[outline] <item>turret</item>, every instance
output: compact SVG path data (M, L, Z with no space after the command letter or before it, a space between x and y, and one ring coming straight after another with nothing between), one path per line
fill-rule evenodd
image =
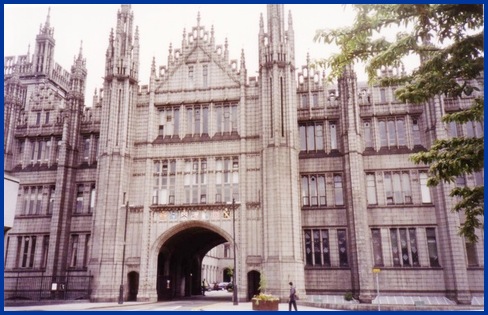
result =
M41 74L50 75L54 65L54 53L55 41L53 36L54 32L54 28L50 27L50 8L49 8L45 24L40 26L40 30L38 35L36 37L36 44L33 59L33 72Z

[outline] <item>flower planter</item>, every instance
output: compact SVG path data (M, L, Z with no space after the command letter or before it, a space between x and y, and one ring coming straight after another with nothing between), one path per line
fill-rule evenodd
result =
M252 300L252 309L258 311L278 311L279 301L280 300L262 300L254 298Z

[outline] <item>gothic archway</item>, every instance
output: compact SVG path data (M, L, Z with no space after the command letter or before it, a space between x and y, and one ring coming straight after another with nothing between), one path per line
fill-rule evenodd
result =
M162 235L158 241L159 248L157 258L157 268L156 287L158 300L168 300L194 296L202 294L201 287L202 276L201 272L202 268L202 261L207 252L216 246L229 241L227 233L205 222L197 221L186 222L172 228Z

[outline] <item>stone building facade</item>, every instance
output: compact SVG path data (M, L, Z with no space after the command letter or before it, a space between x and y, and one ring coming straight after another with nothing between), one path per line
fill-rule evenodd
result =
M85 106L84 91L87 72L81 48L69 72L53 61L55 42L49 16L37 35L34 54L5 58L4 81L4 165L20 182L15 223L6 243L5 276L17 275L21 278L49 275L53 277L72 275L89 278L91 301L116 301L122 282L124 299L159 300L199 294L201 280L212 273L202 271L202 262L207 252L221 244L236 244L236 280L239 300L247 300L258 291L259 279L265 279L266 291L286 299L290 280L306 295L342 295L349 291L362 302L370 303L376 294L373 268L381 269L383 295L442 295L464 305L484 292L483 234L476 245L467 244L457 233L463 215L452 213L451 185L442 184L434 188L426 187L427 167L411 163L408 155L430 147L434 140L455 136L480 136L483 131L482 125L444 125L440 119L443 113L469 106L469 97L453 100L441 96L426 104L402 104L394 98L394 89L359 84L353 69L346 69L336 86L326 85L325 74L295 64L295 37L291 12L285 18L284 5L267 5L267 14L259 20L259 77L248 77L244 51L238 59L230 59L227 42L218 45L213 30L201 26L200 19L183 37L179 49L170 45L167 64L157 67L153 59L148 85L139 85L139 66L139 34L130 5L122 5L109 38L103 88L95 92L91 107ZM473 185L483 183L483 173L459 179L458 184ZM398 69L385 69L383 75L395 75ZM9 293L13 283L5 281L5 290Z

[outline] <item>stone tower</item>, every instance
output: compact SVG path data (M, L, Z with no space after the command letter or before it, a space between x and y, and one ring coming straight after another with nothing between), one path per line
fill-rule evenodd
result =
M101 123L99 161L97 179L97 200L98 210L93 221L93 239L101 240L93 243L90 269L96 274L92 299L97 301L114 300L119 283L113 279L120 279L122 270L123 250L123 241L126 213L125 203L129 200L129 181L132 153L131 124L138 87L139 45L138 30L133 31L133 13L130 5L122 5L117 14L117 25L115 31L111 31L106 57Z
M298 135L296 114L297 110L295 90L294 34L291 13L288 18L288 29L285 29L284 9L283 5L267 5L267 32L265 31L263 18L261 16L259 35L259 61L260 89L259 96L261 101L262 121L262 186L271 188L263 191L263 224L269 228L264 231L264 254L263 269L268 291L283 297L287 297L288 282L292 281L304 293L304 274L301 244L301 216L298 185Z

